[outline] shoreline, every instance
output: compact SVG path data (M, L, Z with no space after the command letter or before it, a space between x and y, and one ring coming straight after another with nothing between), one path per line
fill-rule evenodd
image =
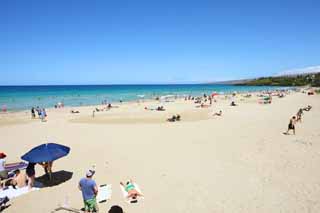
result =
M256 90L240 91L236 91L218 92L221 96L224 95L230 95L235 92L240 95L247 94L251 94L268 92L283 91L293 91L296 89L305 89L309 87L287 87L271 86L269 87L274 87L279 89L271 90ZM122 102L125 103L135 103L141 100L144 101L156 101L157 96L158 98L166 96L173 96L177 97L174 99L181 99L190 95L185 94L181 94L175 93L177 94L170 94L159 96L156 95L153 97L142 99L137 98L132 100L124 101ZM69 108L90 107L95 107L104 105L102 104L91 104L85 105L87 104L81 104L83 105L78 105L72 106L68 105L64 106L64 108L68 107ZM0 111L0 115L3 114L15 113L22 112L27 112L31 110L29 109L16 109L10 110L9 108L6 112ZM46 107L46 109L57 109L53 106L49 107ZM118 100L117 102L116 103L115 101L110 103L114 104L121 104ZM38 105L36 104L33 106L35 107ZM199 97L199 95L197 96L192 96L195 97ZM235 85L233 86L237 86L239 85Z

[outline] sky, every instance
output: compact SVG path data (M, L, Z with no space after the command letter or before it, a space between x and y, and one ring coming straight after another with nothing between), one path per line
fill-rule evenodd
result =
M320 0L297 1L293 0L229 1L199 0L195 1L165 0L151 1L123 0L0 0L0 85L101 84L141 84L164 83L197 83L268 76L287 70L320 65Z

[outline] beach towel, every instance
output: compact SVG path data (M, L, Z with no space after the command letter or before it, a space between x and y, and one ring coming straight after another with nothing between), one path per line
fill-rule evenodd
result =
M98 191L97 198L96 198L98 203L106 202L107 200L111 199L112 191L112 186L110 183L109 185L105 184L104 185L100 185L98 188Z
M15 189L11 186L10 185L7 189L3 190L0 191L0 197L8 197L10 199L21 196L21 195L26 194L31 191L35 191L40 189L41 188L34 187L30 190L29 191L28 186L23 187L21 188L17 188Z
M139 197L135 198L137 199L127 198L128 194L128 192L126 191L124 186L120 184L120 188L122 192L124 199L125 197L126 202L131 203L137 203L139 199L144 199L144 197L137 196ZM142 194L141 190L137 184L135 183L133 183L133 184L135 188L135 190L136 190L141 194Z

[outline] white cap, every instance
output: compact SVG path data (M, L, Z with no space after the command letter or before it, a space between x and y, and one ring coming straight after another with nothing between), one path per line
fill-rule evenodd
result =
M95 173L95 171L91 170L87 170L86 175L88 177L92 177Z

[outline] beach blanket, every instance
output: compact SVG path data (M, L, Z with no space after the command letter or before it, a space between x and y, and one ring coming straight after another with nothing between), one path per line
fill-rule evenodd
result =
M28 186L26 186L21 188L17 188L15 189L11 186L10 185L7 189L3 190L0 191L0 197L8 197L10 199L21 196L21 195L26 194L31 191L35 191L41 189L39 188L34 187L30 190L29 191Z
M137 203L139 199L144 199L144 197L137 197L136 199L128 198L127 199L128 193L127 191L126 191L124 186L120 184L120 188L124 198L125 198L126 202L131 203ZM133 183L133 184L135 188L135 190L136 190L141 194L142 194L141 190L137 184L135 183Z
M98 189L97 200L97 202L102 203L102 202L106 202L107 200L111 199L112 191L112 186L110 183L109 185L105 184L104 185L100 185Z

